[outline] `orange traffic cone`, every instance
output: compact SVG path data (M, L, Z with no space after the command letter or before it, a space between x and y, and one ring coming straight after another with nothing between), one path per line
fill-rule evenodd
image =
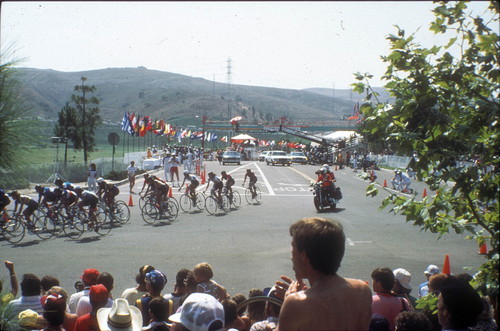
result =
M478 254L482 255L486 255L488 251L487 246L486 242L485 244L484 242L480 247L480 249L478 253Z
M206 171L204 168L201 178L202 182L201 184L205 184L206 182Z
M128 206L130 206L130 207L134 206L132 197L132 193L131 195L130 193L129 198Z
M386 188L387 187L387 183L385 178L384 180L383 187Z
M172 189L171 185L169 188L168 197L171 198L173 197Z
M451 273L450 266L449 255L447 254L446 253L443 267L442 272L443 273L450 275Z
M424 188L422 197L424 198L427 197L427 192L426 188Z

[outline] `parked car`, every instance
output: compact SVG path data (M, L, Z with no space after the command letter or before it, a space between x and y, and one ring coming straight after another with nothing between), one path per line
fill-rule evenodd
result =
M265 161L265 157L268 155L269 151L263 151L262 153L258 155L258 161L263 162Z
M278 150L276 151L270 151L266 157L265 158L266 163L267 165L272 164L272 165L279 164L286 165L290 166L292 162L291 158L283 151Z
M290 155L292 162L303 164L307 164L308 160L304 153L302 152L291 152Z
M235 151L227 151L223 153L222 158L222 164L224 165L227 163L237 163L239 166L241 163L241 154Z

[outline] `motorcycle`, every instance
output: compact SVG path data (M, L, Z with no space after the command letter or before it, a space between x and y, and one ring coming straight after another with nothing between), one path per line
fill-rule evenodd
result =
M318 182L313 185L313 199L314 205L318 212L322 212L325 209L330 208L332 211L336 209L336 206L342 198L342 194L340 188L334 185L333 193L329 194L325 192L324 188L322 188L322 182Z

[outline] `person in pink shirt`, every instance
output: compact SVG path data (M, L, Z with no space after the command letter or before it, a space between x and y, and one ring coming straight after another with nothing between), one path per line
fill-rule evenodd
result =
M388 320L390 326L389 330L393 331L395 328L395 319L400 312L412 310L411 306L405 298L396 296L391 292L395 281L395 278L392 270L388 268L377 268L372 271L371 275L373 282L373 290L375 293L372 297L372 314L379 314L383 316Z

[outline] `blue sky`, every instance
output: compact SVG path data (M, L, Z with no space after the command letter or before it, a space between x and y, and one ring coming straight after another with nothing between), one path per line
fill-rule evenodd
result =
M379 58L389 52L385 36L396 32L394 25L398 25L409 33L416 32L417 39L424 47L444 40L428 31L428 24L433 18L431 10L435 5L431 2L394 1L390 2L36 2L1 2L1 50L4 55L8 46L13 57L24 60L19 66L64 71L79 71L108 68L145 66L149 69L165 71L227 83L228 59L231 58L231 83L237 84L299 89L311 87L348 88L354 81L353 72L369 72L375 75L373 86L383 85L378 79L384 72L386 67ZM483 13L489 3L480 1L469 5L476 14Z

